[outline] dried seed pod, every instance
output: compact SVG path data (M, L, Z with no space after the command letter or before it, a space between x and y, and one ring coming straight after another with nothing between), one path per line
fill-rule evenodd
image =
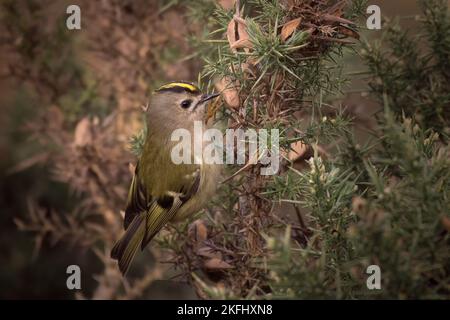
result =
M281 31L281 37L282 41L286 41L294 32L300 24L301 20L301 18L296 18L284 24Z
M197 244L200 244L204 242L207 238L207 228L203 220L199 219L193 222L189 227L189 236L194 239Z
M292 144L291 145L292 150L290 150L288 154L288 158L292 161L296 161L303 157L307 152L308 150L308 145L305 144L299 141L298 141Z
M248 34L246 28L245 20L233 18L229 23L227 29L227 37L230 47L233 52L237 52L237 49L242 48L247 52L249 52L249 49L253 47Z
M222 93L222 96L228 106L232 108L238 108L240 104L240 101L238 91L238 85L234 82L228 77L224 77L219 81L215 84L218 91Z
M206 261L205 260L204 267L207 269L212 270L229 269L233 268L233 266L226 262L220 259L216 258L212 258Z

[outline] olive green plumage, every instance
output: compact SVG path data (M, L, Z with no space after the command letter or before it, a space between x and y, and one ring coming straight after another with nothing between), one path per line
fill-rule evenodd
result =
M177 143L170 140L173 130L183 128L193 132L194 121L204 121L206 104L217 95L202 95L198 88L188 83L180 82L173 82L163 86L155 92L150 106L147 111L147 120L148 134L130 186L125 213L124 225L125 233L112 249L110 256L118 261L120 271L125 275L138 249L142 250L167 222L181 220L198 211L213 194L217 184L218 172L217 166L202 164L175 164L171 158L171 149Z

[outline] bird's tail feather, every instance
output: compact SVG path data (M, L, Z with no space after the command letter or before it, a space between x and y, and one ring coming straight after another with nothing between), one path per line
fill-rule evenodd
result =
M115 245L112 249L111 254L111 258L118 260L119 268L123 275L126 274L133 259L145 235L145 215L141 214L134 218L123 236Z

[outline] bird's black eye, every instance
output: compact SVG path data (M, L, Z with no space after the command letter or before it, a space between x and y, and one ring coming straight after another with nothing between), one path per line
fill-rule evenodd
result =
M181 102L181 106L184 110L185 109L189 108L192 102L192 100L185 100Z

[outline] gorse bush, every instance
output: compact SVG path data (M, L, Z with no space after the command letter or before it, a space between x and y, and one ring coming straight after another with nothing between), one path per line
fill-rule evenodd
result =
M174 250L176 258L174 262L196 286L200 296L256 298L449 298L449 182L448 115L449 14L445 1L419 1L423 12L421 33L411 37L397 25L391 23L382 36L388 45L363 41L361 55L367 67L371 91L382 107L377 114L377 128L363 145L356 142L352 119L345 113L331 106L334 96L345 91L345 79L342 75L342 55L352 51L351 38L359 38L357 27L349 18L362 17L364 1L353 1L346 8L341 0L328 3L285 1L239 1L233 9L216 8L214 16L207 19L211 32L198 46L206 56L203 78L212 79L223 93L224 101L217 109L216 117L232 127L279 128L281 133L280 142L285 159L283 172L271 178L262 178L252 165L234 175L239 168L229 168L231 178L209 210L208 219L199 220L193 225L204 230L204 238L192 240L182 232L161 239L161 244ZM379 266L381 273L381 290L369 290L366 284L369 265ZM278 202L293 206L295 214L288 214L275 208ZM298 168L295 163L308 158L307 166ZM333 142L333 151L325 152L323 146ZM294 157L288 156L300 146L305 147ZM201 15L196 6L191 6L192 12Z
M448 88L448 84L450 77L449 65L450 57L450 22L447 2L439 0L419 1L423 14L420 18L419 32L413 35L406 30L401 29L397 23L391 23L387 28L382 41L365 42L363 46L362 55L367 66L374 77L370 84L372 90L381 103L385 93L392 109L397 116L405 115L413 118L425 128L432 128L441 133L441 139L447 139L449 132L449 110L450 96ZM382 45L388 46L385 50Z
M336 157L328 169L319 156L310 161L311 169L306 173L296 172L288 178L297 186L301 205L310 209L311 220L314 230L307 245L299 248L293 246L290 241L270 241L274 251L273 267L274 275L274 295L294 298L317 298L321 297L338 298L448 298L449 268L448 232L449 186L449 151L447 146L442 146L436 133L431 130L424 130L407 118L402 122L396 122L392 112L386 107L381 136L375 148L362 148L348 141L350 147ZM369 265L377 265L381 268L382 282L381 291L371 291L366 288L366 270ZM346 166L349 149L355 150L360 160L360 167Z
M345 80L340 77L343 65L336 62L359 35L355 23L346 19L346 14L353 17L362 6L360 0L348 7L343 0L324 5L313 1L301 3L294 2L259 1L237 2L230 8L216 7L213 16L203 17L211 31L196 41L206 65L200 78L207 80L222 92L223 100L221 104L214 107L216 111L212 116L229 128L279 129L281 145L287 179L283 181L285 175L274 178L260 175L259 165L246 164L243 168L229 167L223 188L207 212L207 219L197 220L189 227L196 232L190 233L187 224L159 238L160 244L174 252L172 261L196 287L200 296L243 297L263 297L275 294L271 286L271 273L268 267L271 263L272 253L266 244L270 235L282 233L287 226L292 224L301 239L309 243L312 230L303 223L302 213L298 214L299 222L281 216L274 209L276 203L284 202L294 204L297 211L301 196L306 196L299 181L293 175L289 168L309 152L302 152L299 148L308 144L327 143L349 130L349 121L339 109L325 111L331 115L329 119L322 110L326 97L339 91ZM351 192L353 187L347 176L338 187L332 183L350 174L336 168L327 179L326 188L332 188L318 194L336 193L336 204L342 205L351 198L351 193L344 199L337 191ZM197 17L204 13L196 4L191 7L191 15ZM299 117L299 112L310 119L306 129ZM332 200L325 204L318 201L319 207L333 206ZM321 163L318 172L324 170L325 163ZM203 7L210 5L210 1L206 1Z
M310 209L315 230L312 239L305 248L294 248L290 241L281 241L275 246L273 263L275 296L302 298L326 297L333 298L449 298L449 182L448 114L449 110L447 68L448 59L441 59L450 53L448 45L450 34L446 31L450 18L444 1L422 2L424 32L413 41L397 26L390 26L386 32L389 46L385 48L364 43L363 55L373 79L370 83L375 97L379 97L385 110L378 117L379 131L366 146L359 146L351 134L347 134L339 152L328 161L331 167L327 171L318 157L313 159L309 173L295 173L301 205ZM381 290L370 291L365 287L366 269L370 265L379 265L382 274ZM420 55L417 48L426 39L433 41L430 52ZM333 181L328 179L338 168L342 175ZM322 173L318 174L318 168L322 168Z

